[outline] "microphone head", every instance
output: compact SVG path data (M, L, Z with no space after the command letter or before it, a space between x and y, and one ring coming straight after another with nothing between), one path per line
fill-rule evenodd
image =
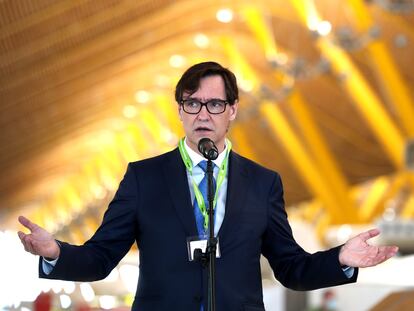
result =
M201 154L208 160L213 160L217 159L218 155L219 155L218 150L218 148L217 148L212 140L208 138L201 138L198 144L198 149Z

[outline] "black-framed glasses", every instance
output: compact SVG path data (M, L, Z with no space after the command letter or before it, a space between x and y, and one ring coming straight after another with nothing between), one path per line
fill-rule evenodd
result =
M198 99L188 98L189 99L184 99L180 102L183 107L183 109L186 113L191 114L198 114L201 110L204 105L210 114L219 114L223 113L226 109L226 105L229 103L225 100L217 99L213 99L209 100L206 102L202 102Z

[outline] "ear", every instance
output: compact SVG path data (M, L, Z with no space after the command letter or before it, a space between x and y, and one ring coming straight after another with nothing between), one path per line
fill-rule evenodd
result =
M239 105L238 101L234 101L236 102L232 105L229 105L230 112L229 119L231 121L235 120L237 113L238 107L238 103Z
M182 105L179 105L178 103L178 112L180 120L181 122L182 120L182 116L183 110L182 109Z

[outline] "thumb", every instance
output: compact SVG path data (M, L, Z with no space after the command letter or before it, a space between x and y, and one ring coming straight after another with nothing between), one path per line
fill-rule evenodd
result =
M27 228L31 231L33 231L37 226L37 225L30 221L30 220L23 216L19 216L18 219L18 220L23 226Z

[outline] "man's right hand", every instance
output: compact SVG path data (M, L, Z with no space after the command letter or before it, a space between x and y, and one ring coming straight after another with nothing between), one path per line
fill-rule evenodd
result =
M23 216L19 216L18 219L22 225L30 230L30 233L27 234L20 231L19 230L18 235L26 251L32 253L32 254L41 256L48 259L57 259L60 254L60 248L58 244L54 238L49 232L44 229Z

